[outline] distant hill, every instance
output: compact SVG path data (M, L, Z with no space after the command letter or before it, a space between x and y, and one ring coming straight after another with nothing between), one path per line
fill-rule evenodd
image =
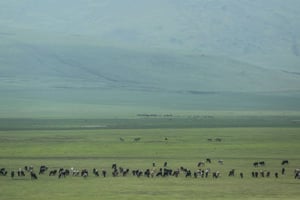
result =
M64 37L71 38L78 41L94 43L136 48L141 49L146 48L155 49L172 49L212 55L221 55L241 60L268 68L277 68L300 72L299 68L300 60L300 2L296 0L202 0L154 0L150 1L128 0L101 1L95 0L44 0L40 2L33 0L20 1L16 0L0 1L0 39L14 38L16 42L26 39L26 35L34 35L30 42L37 40L44 42L53 43Z
M296 0L240 0L157 0L149 1L127 0L112 1L80 0L48 0L40 1L30 0L22 1L0 1L0 117L97 117L111 113L115 116L121 113L130 113L134 116L139 113L179 111L216 110L300 110L300 41L300 2Z
M1 62L1 77L8 87L14 87L14 81L24 81L29 85L21 84L24 88L36 87L41 88L120 88L126 90L134 90L164 92L200 94L224 92L288 92L298 90L300 83L300 74L294 72L275 69L270 69L254 65L220 56L189 54L180 54L172 52L146 52L127 49L121 49L96 46L67 45L63 46L35 45L24 44L8 46L1 54L5 59Z

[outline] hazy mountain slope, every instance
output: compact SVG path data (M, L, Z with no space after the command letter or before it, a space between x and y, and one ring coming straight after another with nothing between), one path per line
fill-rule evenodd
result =
M16 46L7 46L6 50L0 53L5 59L0 63L1 67L1 78L6 81L21 80L25 80L30 84L46 88L60 87L83 88L118 88L155 91L184 92L192 91L196 92L260 92L289 91L299 90L300 78L299 74L285 71L267 69L231 59L215 56L183 54L179 54L172 52L141 52L130 50L92 46L55 46L29 45L24 44ZM38 85L34 83L38 81Z
M17 34L16 39L23 38L19 31L36 32L47 35L43 38L51 43L54 39L50 34L73 37L83 41L88 37L99 43L105 42L119 46L125 46L145 48L179 49L199 53L223 55L234 58L239 58L249 63L261 65L267 68L280 68L299 72L300 57L300 18L299 14L300 4L298 0L187 0L154 0L150 1L128 0L101 1L93 0L86 1L82 0L46 0L42 1L28 0L22 0L0 1L0 18L1 38L5 39L8 34Z
M0 117L83 117L99 117L99 113L131 113L188 110L300 110L300 55L299 51L300 29L300 0L184 0L154 0L150 1L128 0L99 1L95 0L45 0L41 1L31 0L0 1Z

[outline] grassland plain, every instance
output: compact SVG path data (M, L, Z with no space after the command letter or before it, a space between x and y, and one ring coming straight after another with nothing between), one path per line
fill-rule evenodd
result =
M86 168L90 171L95 168L108 170L108 177L104 178L91 175L85 179L81 177L68 177L62 180L55 177L50 177L46 174L39 176L37 181L31 181L29 175L24 178L14 178L0 176L0 199L88 199L299 199L300 181L293 178L293 170L300 167L299 151L300 127L257 127L223 128L164 128L130 129L58 130L0 130L0 168L5 167L8 171L15 170L26 165L34 165L36 172L39 165L46 165L51 169L74 167L80 169ZM168 160L168 167L174 169L183 166L193 171L197 170L197 163L210 157L213 163L205 165L213 171L220 171L221 175L220 179L185 178L182 173L178 178L172 177L137 178L130 174L126 177L111 177L111 165L115 162L119 166L131 169L146 169L152 167L152 162L156 162L157 168L162 167L164 162ZM266 170L271 171L271 178L251 178L251 172L255 170ZM286 168L286 174L275 180L274 173L281 172L281 162L285 158L291 162ZM228 177L228 171L236 168L236 173L243 172L245 177L241 180L238 175L234 177ZM253 167L251 163L262 160L266 162L266 166L258 169ZM220 159L224 160L223 166L216 162ZM221 138L222 142L216 142L214 138ZM134 138L141 138L139 142L134 142ZM120 138L124 139L123 143ZM212 141L208 141L211 137Z

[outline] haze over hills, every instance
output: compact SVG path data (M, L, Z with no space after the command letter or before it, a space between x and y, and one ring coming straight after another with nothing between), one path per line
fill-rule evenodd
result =
M46 1L37 2L32 0L20 1L0 1L0 88L2 96L0 100L1 117L13 117L24 116L29 110L29 116L59 116L63 113L87 114L92 112L97 117L104 109L106 113L113 109L115 113L128 112L189 110L300 110L300 52L299 48L300 32L300 3L296 0L281 1L277 0L268 1L202 0L168 0L140 1L134 0L106 1L82 0Z

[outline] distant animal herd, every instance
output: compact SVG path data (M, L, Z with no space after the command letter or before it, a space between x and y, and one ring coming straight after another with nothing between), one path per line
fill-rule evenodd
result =
M100 172L97 168L93 168L91 172L87 169L78 169L73 167L69 168L54 168L50 169L47 165L41 165L37 170L32 166L27 166L19 168L16 170L12 170L8 171L5 167L0 169L0 176L9 176L10 174L11 179L26 178L27 176L29 180L36 180L40 177L47 175L51 177L57 177L58 179L62 179L70 176L87 178L91 175L93 176L100 177L98 176L106 177L110 175L113 177L124 177L129 176L154 178L155 177L178 177L180 176L188 178L204 178L206 179L210 177L214 179L218 179L221 175L221 171L213 171L209 168L209 164L213 161L208 157L205 161L201 161L197 163L197 169L193 171L183 166L181 166L175 169L168 168L168 162L164 162L161 167L157 167L155 162L153 162L151 168L143 169L131 169L120 166L119 167L116 163L112 164L111 169L101 169ZM289 163L288 159L281 162L281 170L272 172L265 169L266 163L265 161L258 161L253 163L254 170L249 174L245 174L240 170L237 174L235 169L228 170L228 173L222 174L223 175L231 177L238 176L242 179L246 176L254 178L268 178L273 177L277 179L281 176L286 176L286 167ZM300 169L298 168L293 170L294 179L300 179ZM221 165L225 164L223 160L216 161Z

